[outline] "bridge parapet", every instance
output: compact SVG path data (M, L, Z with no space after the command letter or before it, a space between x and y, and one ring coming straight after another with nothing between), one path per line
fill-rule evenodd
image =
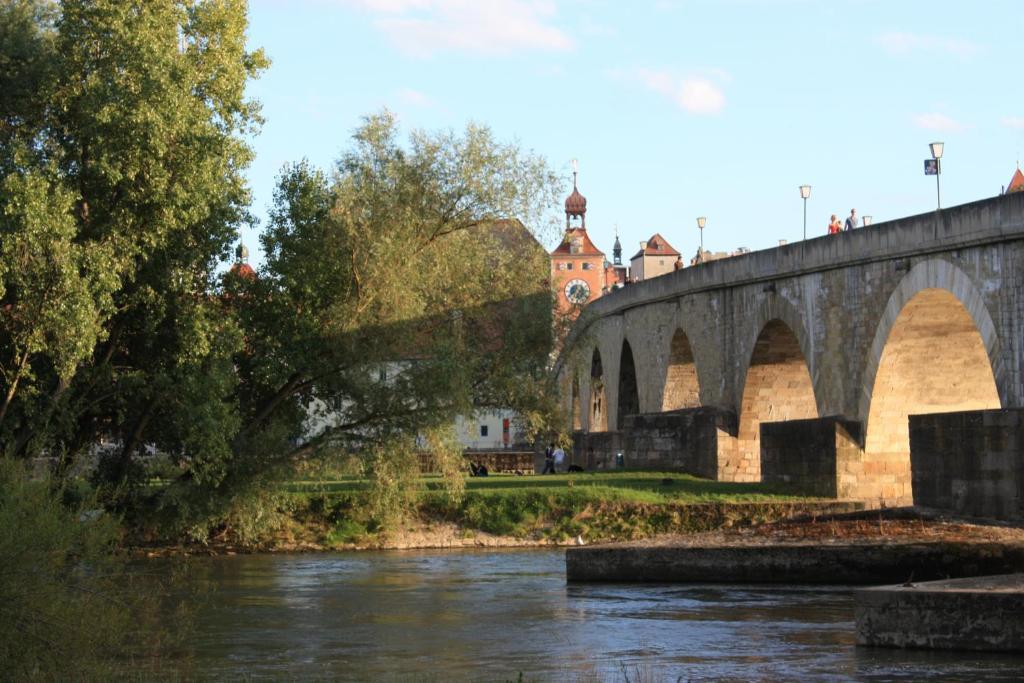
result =
M587 305L584 323L643 305L709 290L724 289L871 263L954 251L974 246L1024 238L1024 193L1013 193L957 206L937 212L931 212L880 223L853 231L819 237L692 266L615 290Z

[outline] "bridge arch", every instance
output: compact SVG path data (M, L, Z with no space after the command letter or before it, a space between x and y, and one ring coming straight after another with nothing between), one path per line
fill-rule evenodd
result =
M681 327L677 327L670 341L661 410L668 411L701 406L699 379L695 357L689 337Z
M622 429L625 416L640 413L639 395L635 362L632 348L628 340L623 340L621 350L617 388L618 399L616 417L618 429Z
M1000 381L1002 373L998 334L981 294L962 270L947 261L933 259L916 265L895 288L880 319L866 364L860 408L865 423L864 464L864 488L861 497L889 504L908 504L912 502L908 415L999 408L1005 403Z
M739 408L735 455L730 458L722 472L725 478L737 481L759 481L761 476L760 425L765 422L770 422L813 418L818 416L817 402L807 357L798 335L787 321L777 317L770 320L761 327L750 354Z
M590 378L590 399L588 411L588 430L592 432L603 432L608 430L607 417L607 405L604 373L600 350L595 346L591 359Z

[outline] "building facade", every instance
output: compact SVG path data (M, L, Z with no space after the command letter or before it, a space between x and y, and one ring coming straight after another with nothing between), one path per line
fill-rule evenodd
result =
M676 262L680 257L680 253L671 246L659 233L655 233L649 240L641 242L641 249L631 258L630 267L630 277L638 281L648 279L671 272L676 269Z

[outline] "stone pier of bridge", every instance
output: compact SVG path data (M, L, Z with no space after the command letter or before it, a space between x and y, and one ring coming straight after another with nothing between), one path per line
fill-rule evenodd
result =
M675 469L724 481L783 482L807 493L863 500L869 505L931 505L1010 519L1024 518L1024 380L1021 367L1024 338L1024 193L1017 193L691 267L620 289L587 305L566 340L556 368L567 421L574 432L573 459L591 469L610 467L621 452L627 466Z

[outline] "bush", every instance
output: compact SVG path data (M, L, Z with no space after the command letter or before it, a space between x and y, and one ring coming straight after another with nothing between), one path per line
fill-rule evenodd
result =
M4 663L2 676L12 680L106 677L130 665L131 660L148 657L162 643L155 627L157 604L151 592L138 588L124 556L118 553L119 524L80 491L52 490L49 480L30 480L23 466L8 459L0 459L0 654L0 662Z

